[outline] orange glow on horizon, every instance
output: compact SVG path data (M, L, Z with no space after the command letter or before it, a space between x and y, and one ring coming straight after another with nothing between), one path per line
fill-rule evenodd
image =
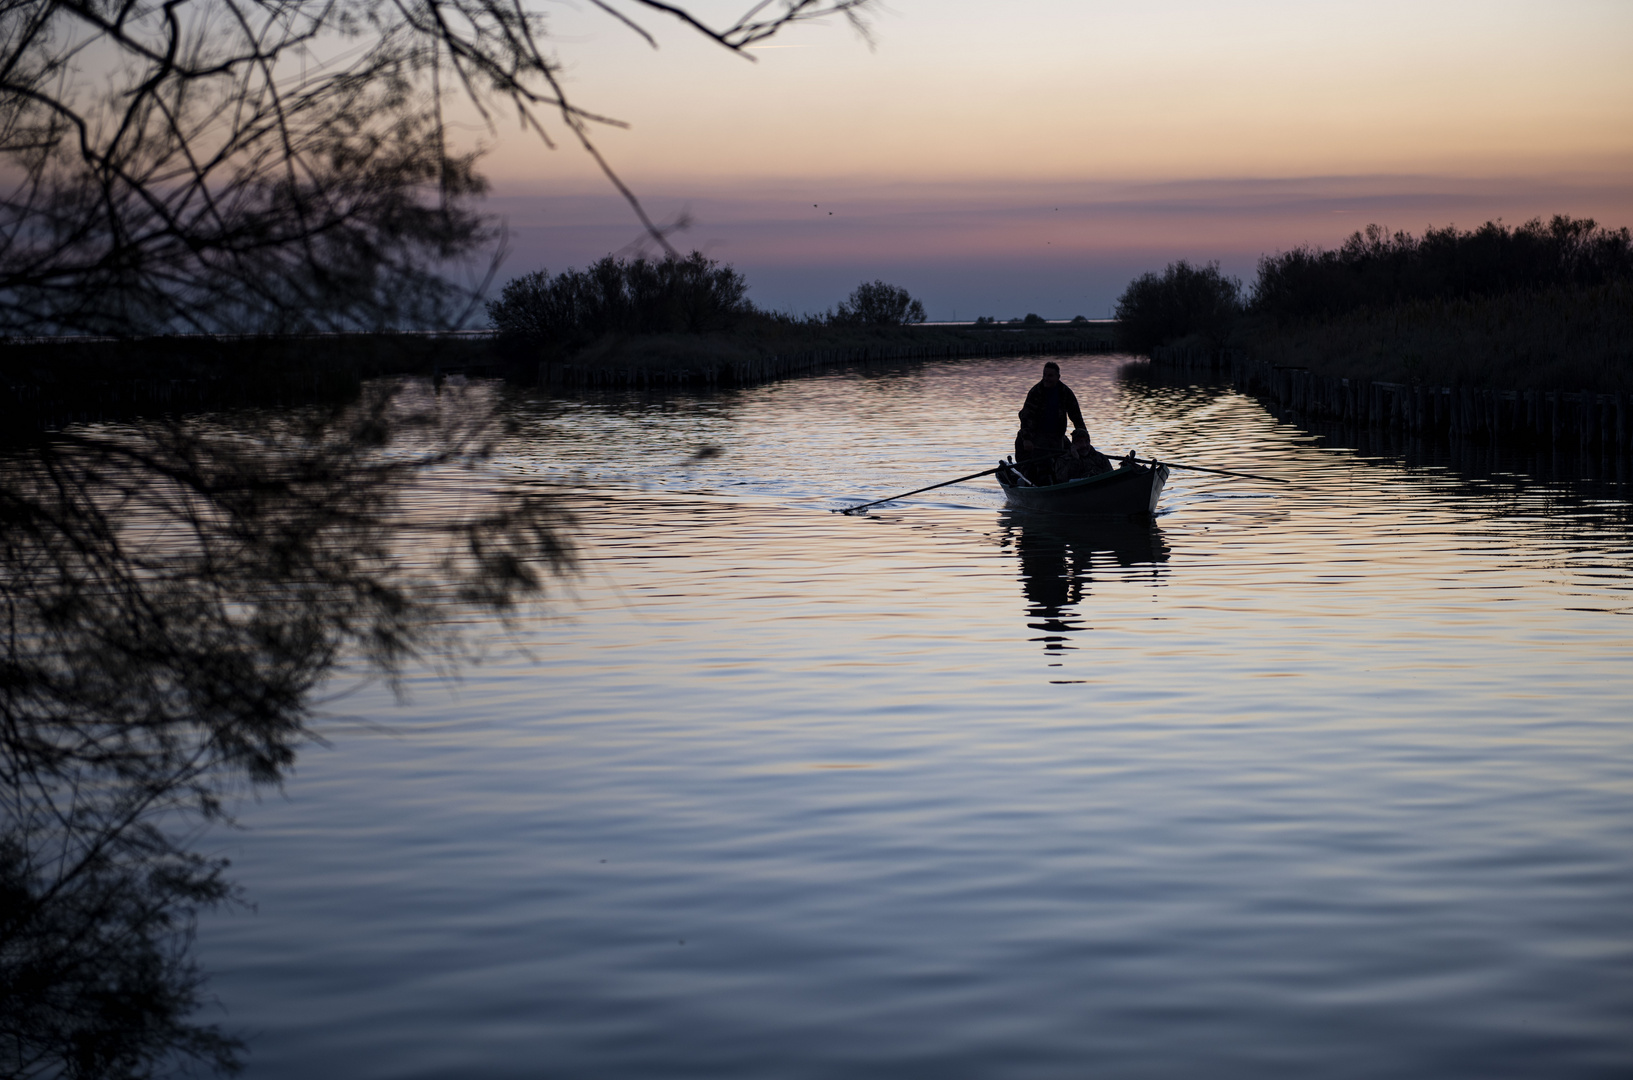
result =
M1042 0L1008 7L996 21L990 5L960 0L898 0L874 21L878 49L871 51L842 25L796 27L746 62L694 36L663 27L656 52L593 11L553 15L569 91L581 105L629 122L631 129L597 128L594 136L622 175L648 188L779 179L860 182L1152 181L1225 177L1435 174L1449 177L1633 175L1633 5L1573 0L1543 7L1465 2L1298 4L1262 1L1227 6L1168 0L1125 11L1126 5ZM568 139L556 153L509 127L490 137L486 171L505 186L538 181L557 191L589 191L604 180Z
M894 0L874 18L874 51L842 25L794 27L746 62L671 24L649 23L662 46L654 52L596 9L551 9L567 89L578 105L627 121L631 128L594 127L595 142L657 220L694 219L675 240L745 270L760 302L794 311L822 308L859 279L886 274L923 293L934 317L1031 305L1048 316L1101 315L1131 274L1180 258L1218 261L1248 279L1259 255L1303 244L1333 246L1370 222L1408 231L1566 213L1616 228L1633 222L1633 4L1569 0L1546 6L1453 0L1249 0L1228 6L1197 0L1155 0L1138 6L1094 0L1034 0L1001 8L979 0ZM569 136L552 152L511 125L493 134L473 122L470 137L489 146L483 170L495 181L489 208L509 221L511 252L505 273L580 265L641 242L634 216Z

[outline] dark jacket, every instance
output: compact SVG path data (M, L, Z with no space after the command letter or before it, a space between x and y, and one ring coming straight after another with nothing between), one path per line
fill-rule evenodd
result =
M1020 413L1022 433L1031 440L1058 438L1065 434L1067 419L1071 420L1076 429L1087 429L1081 411L1074 393L1062 381L1051 388L1040 381L1028 393Z

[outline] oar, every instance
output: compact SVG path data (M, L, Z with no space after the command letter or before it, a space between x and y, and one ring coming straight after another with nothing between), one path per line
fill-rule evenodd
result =
M889 497L851 507L830 511L848 515L872 506L977 478L995 473L1007 465L1002 465L986 470L924 487ZM1052 460L1052 457L1039 457L1015 463L1011 468L1043 461Z
M1170 461L1159 462L1169 467L1211 473L1228 476L1282 483L1291 483L1291 480L1246 473L1178 463ZM1155 465L1159 463L1156 459L1151 459L1147 464Z
M986 470L855 506L830 511L848 515L872 506L992 474L1005 466L1001 465ZM1288 479L1271 477L1241 472L1164 461L1160 463L1170 467L1234 477L1281 483L1292 483ZM1053 459L1050 457L1038 457L1015 463L1011 468ZM1160 464L1156 459L1151 459L1143 464L1155 465Z

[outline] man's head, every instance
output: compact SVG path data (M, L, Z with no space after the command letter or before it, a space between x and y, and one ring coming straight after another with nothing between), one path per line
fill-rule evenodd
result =
M1077 429L1072 434L1071 441L1074 449L1082 448L1087 449L1090 445L1090 437L1086 431L1082 429Z
M1060 376L1060 370L1058 364L1051 361L1044 364L1042 379L1043 383L1047 386L1052 386L1059 382Z

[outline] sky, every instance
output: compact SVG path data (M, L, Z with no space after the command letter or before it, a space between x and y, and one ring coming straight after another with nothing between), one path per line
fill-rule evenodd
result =
M657 218L692 222L673 239L743 270L757 304L798 313L830 307L860 281L883 277L923 298L931 319L1107 316L1129 278L1177 259L1213 261L1250 284L1259 255L1303 244L1334 246L1368 222L1410 231L1565 213L1633 227L1633 3L1628 0L1283 2L894 0L869 14L869 42L840 19L790 28L743 59L662 17L624 5L658 41L656 50L590 3L547 6L551 44L576 103L629 125L594 129L596 145ZM508 255L500 276L580 266L604 254L634 251L640 227L590 159L559 132L556 149L505 123L491 131L470 124L493 187L488 208L506 220ZM721 25L748 6L747 0L700 0L689 9Z

